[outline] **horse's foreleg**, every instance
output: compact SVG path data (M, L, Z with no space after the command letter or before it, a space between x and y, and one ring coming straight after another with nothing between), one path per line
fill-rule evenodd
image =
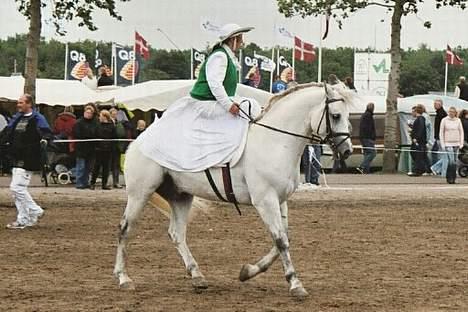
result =
M186 230L190 211L193 199L192 195L185 194L180 196L177 200L170 200L172 211L168 234L174 243L184 263L187 273L191 276L193 287L197 289L204 289L208 287L208 285L203 274L202 274L196 261L192 255L190 250L186 242Z
M256 276L261 273L266 272L269 268L278 258L280 254L276 246L273 246L269 253L256 263L253 265L249 264L245 264L242 268L239 277L240 281L244 282ZM288 209L287 202L283 202L280 206L282 223L285 229L287 234L288 228Z
M301 298L308 296L307 292L298 278L289 253L289 242L287 233L287 229L283 224L280 204L275 196L272 194L254 204L260 216L270 231L275 246L278 250L281 257L286 279L288 281L290 288L290 292L294 297Z

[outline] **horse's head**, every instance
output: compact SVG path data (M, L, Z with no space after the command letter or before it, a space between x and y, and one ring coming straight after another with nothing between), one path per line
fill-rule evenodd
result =
M349 109L355 97L355 92L348 89L342 84L332 86L330 85L324 85L325 95L323 102L323 110L314 110L311 114L311 124L312 130L318 134L322 138L324 142L330 145L334 153L338 155L341 159L346 159L352 154L353 150L351 139L351 125L349 119Z

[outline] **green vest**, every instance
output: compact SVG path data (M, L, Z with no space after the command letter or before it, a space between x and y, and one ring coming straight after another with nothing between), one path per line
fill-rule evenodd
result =
M206 64L209 57L214 53L220 51L226 54L228 61L226 73L223 83L223 85L229 97L233 97L236 92L238 80L238 75L237 68L224 48L220 47L214 49L210 55L207 59L203 64L200 70L198 78L191 91L190 95L195 99L203 101L216 100L211 91L208 84L206 77Z

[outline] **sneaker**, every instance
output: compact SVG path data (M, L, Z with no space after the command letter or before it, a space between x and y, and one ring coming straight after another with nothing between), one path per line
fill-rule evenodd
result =
M113 187L115 189L121 189L124 187L119 184L114 184Z
M31 214L30 217L31 222L30 223L34 225L35 224L44 216L44 212L43 210L39 213L35 214Z
M361 167L357 167L356 169L360 174L364 174L364 171Z
M102 186L102 190L111 190L111 187L107 186Z
M17 221L14 221L14 222L7 224L6 228L9 229L23 229L31 225L28 223L21 223Z

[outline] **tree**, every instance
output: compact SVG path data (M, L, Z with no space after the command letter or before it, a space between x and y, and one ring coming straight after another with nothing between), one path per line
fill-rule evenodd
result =
M391 30L391 65L387 97L386 104L387 108L385 120L384 145L385 147L383 168L384 172L390 173L396 171L396 159L395 154L392 150L397 144L398 133L397 116L397 100L399 93L400 66L402 57L401 52L401 21L404 16L417 13L419 7L425 0L316 0L278 0L279 11L288 17L298 14L304 18L307 16L317 16L323 14L327 14L333 17L341 16L343 18L348 18L352 13L370 6L378 6L383 8L388 11L392 11ZM462 9L466 8L467 0L435 0L435 7L437 9L443 6L456 6ZM428 20L423 26L430 28L431 24ZM342 24L340 19L339 25L341 28Z
M71 21L75 19L79 19L78 26L85 27L93 31L98 29L93 22L92 13L97 9L103 9L108 11L109 15L121 21L121 16L117 14L115 3L118 1L126 2L131 0L57 0L52 2L53 20L57 33L61 35L66 34L61 25L61 21ZM29 21L29 30L27 38L27 42L24 77L25 75L25 81L24 92L31 94L35 99L36 87L36 79L38 71L38 52L40 40L41 28L41 17L42 9L46 7L47 2L43 0L15 0L19 5L19 10Z

